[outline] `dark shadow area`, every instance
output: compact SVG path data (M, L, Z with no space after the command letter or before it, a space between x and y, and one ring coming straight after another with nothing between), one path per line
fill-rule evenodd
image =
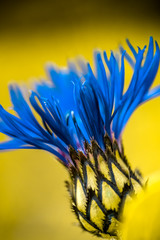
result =
M114 22L115 18L117 20L125 19L129 18L136 21L140 21L142 19L146 19L150 21L160 22L159 0L145 1L137 1L129 0L131 1L124 0L126 1L90 0L83 0L79 1L71 0L66 1L64 0L60 1L46 0L45 1L39 0L30 0L24 1L18 0L14 1L10 0L7 1L3 0L0 5L0 30L6 31L10 30L15 31L25 31L29 29L39 30L43 28L52 28L52 31L57 28L77 26L90 22L102 21L106 21Z

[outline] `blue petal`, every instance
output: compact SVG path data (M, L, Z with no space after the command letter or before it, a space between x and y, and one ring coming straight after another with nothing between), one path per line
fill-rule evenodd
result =
M130 42L129 39L126 39L126 41L129 47L133 54L136 60L137 56L137 53L135 49Z
M35 91L31 91L30 96L25 95L20 87L15 84L9 86L10 95L13 106L14 115L8 112L0 105L0 132L6 135L10 138L8 141L0 143L0 150L9 149L42 149L50 152L59 158L65 166L72 162L69 155L69 146L71 146L76 150L80 150L84 151L84 140L89 142L94 138L103 150L104 148L104 135L106 131L112 140L113 135L118 140L120 140L122 132L132 114L138 106L147 101L160 95L160 85L152 89L151 88L159 67L160 51L157 42L153 42L152 36L149 42L149 46L147 52L146 47L137 51L127 39L127 43L134 57L134 59L120 46L120 58L112 52L109 59L104 51L102 55L100 51L95 52L94 56L95 60L96 73L94 73L89 63L80 61L79 69L76 64L70 62L68 69L63 69L53 66L48 66L47 71L50 79L45 81L36 82L34 87ZM133 75L128 88L124 93L125 70L124 57L133 68ZM146 57L143 56L146 50ZM154 54L154 44L156 49Z

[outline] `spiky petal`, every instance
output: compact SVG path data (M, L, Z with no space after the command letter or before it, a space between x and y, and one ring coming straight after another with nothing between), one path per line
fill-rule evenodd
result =
M156 41L155 44L156 48L154 53L154 43L151 36L148 49L145 57L146 48L135 50L129 41L127 40L128 45L133 53L134 59L131 58L121 46L120 64L113 52L108 60L106 52L102 53L98 51L94 54L95 59L96 73L94 74L89 63L81 63L82 71L76 69L75 64L70 64L68 69L59 69L54 66L48 66L47 71L52 82L44 81L35 84L35 91L31 91L31 95L27 99L21 88L15 84L9 87L11 99L13 105L14 115L10 113L0 106L0 132L10 137L9 140L0 144L0 150L27 148L35 149L43 149L50 152L58 157L66 167L72 162L69 155L69 150L68 146L72 146L76 150L80 150L84 152L83 142L87 140L90 144L91 139L95 140L103 150L105 148L103 139L106 132L112 138L113 134L120 144L122 132L128 120L136 108L143 103L160 95L160 86L150 89L156 75L159 65L160 50ZM124 93L125 72L124 62L125 57L133 69L133 75L128 88ZM34 114L35 110L41 120L41 124L37 119Z

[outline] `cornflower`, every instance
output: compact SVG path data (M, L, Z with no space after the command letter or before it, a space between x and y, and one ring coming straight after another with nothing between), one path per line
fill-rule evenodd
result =
M30 95L25 94L23 88L14 83L9 86L10 96L15 114L12 114L0 105L0 132L8 136L8 140L0 143L0 150L23 149L40 149L45 150L53 154L64 166L69 174L69 180L65 182L69 192L71 201L71 206L79 221L82 228L98 236L108 239L121 239L121 223L123 219L123 213L127 202L132 200L140 191L144 189L146 185L139 170L132 170L124 153L124 149L122 143L122 133L130 117L137 107L146 102L160 95L160 85L153 88L151 87L158 70L159 64L160 53L158 44L153 42L152 36L149 42L148 51L146 47L135 49L127 39L127 43L134 57L131 57L121 46L119 54L111 52L110 58L108 58L106 52L96 51L94 55L96 72L94 73L89 63L80 61L78 68L74 62L64 69L49 65L47 69L51 81L48 80L35 83L34 90L30 91ZM124 92L125 74L124 57L133 69L133 74L129 86Z

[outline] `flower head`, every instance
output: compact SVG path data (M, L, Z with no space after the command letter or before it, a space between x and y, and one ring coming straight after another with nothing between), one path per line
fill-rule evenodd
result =
M143 182L140 173L132 171L124 154L121 139L122 132L131 115L138 106L151 99L160 95L160 86L150 89L155 78L159 65L160 51L157 42L154 43L151 36L148 49L147 51L145 47L136 51L127 39L127 43L133 54L133 59L121 46L119 58L112 51L109 59L106 52L101 53L100 51L95 52L95 59L96 73L94 73L89 63L82 62L78 67L71 63L67 69L59 69L54 66L48 66L47 70L49 74L51 81L43 81L35 83L35 87L28 98L24 94L22 88L15 84L10 85L9 88L11 99L13 105L14 115L10 113L0 106L0 132L10 137L9 140L0 144L0 150L19 149L42 149L50 152L56 156L67 168L71 177L71 182L66 182L71 196L72 206L83 228L97 235L106 237L113 236L113 239L119 235L117 228L121 219L121 214L126 200L126 196L131 198L137 193L138 189L143 187ZM133 69L133 74L128 89L124 91L125 74L124 57Z

